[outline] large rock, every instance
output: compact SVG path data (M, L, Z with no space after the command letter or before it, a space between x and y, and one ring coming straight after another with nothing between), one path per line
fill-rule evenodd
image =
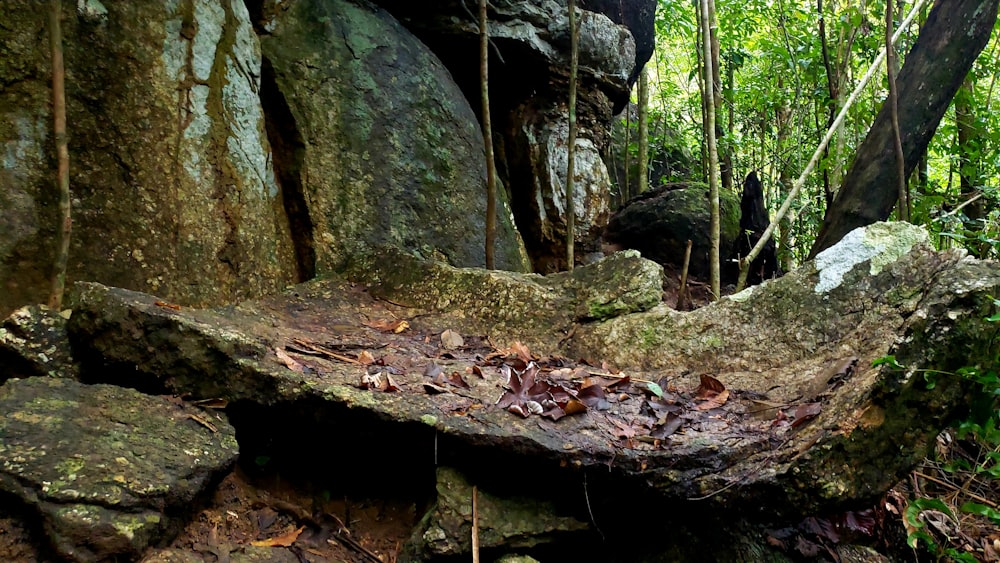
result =
M264 101L270 108L285 108L288 122L283 124L284 150L274 158L285 183L299 186L308 215L308 244L314 248L316 273L328 273L344 266L349 258L379 244L391 244L440 257L457 266L482 266L485 262L485 162L482 136L472 109L439 59L386 12L365 2L300 0L279 15L261 43L275 87ZM500 189L496 265L501 269L524 270L527 266Z
M503 0L489 3L490 34L495 48L490 64L491 113L500 162L499 169L511 195L511 207L536 272L547 272L565 268L565 180L568 122L569 27L566 3L549 0ZM578 130L576 170L576 245L578 257L596 250L596 238L607 221L611 184L601 154L607 149L612 116L626 104L632 83L651 54L655 2L648 0L626 3L597 0L578 4L580 32L579 50L580 62L577 114ZM468 8L456 0L440 1L378 0L440 55L477 111L480 98L478 28Z
M151 292L182 303L208 305L246 298L275 290L296 279L292 245L281 192L273 174L260 102L260 54L257 40L242 1L195 0L190 2L112 2L100 11L100 3L64 2L63 20L74 223L68 269L70 280L94 280ZM0 84L0 142L3 152L0 169L0 316L20 305L45 300L58 220L51 172L55 169L50 130L50 58L45 39L48 4L16 0L0 5Z
M334 280L302 285L283 297L208 312L159 306L155 297L94 285L85 286L69 327L90 368L143 385L159 385L198 397L225 397L246 407L241 424L278 419L291 426L285 431L258 423L253 432L278 432L274 440L285 440L299 416L318 432L354 424L391 433L399 447L392 455L420 459L422 448L434 448L476 482L504 479L524 471L544 479L549 494L571 494L580 470L590 474L591 502L612 513L630 502L610 492L632 486L649 505L705 498L718 510L754 507L780 520L874 501L924 456L939 431L969 404L973 381L949 374L973 362L985 370L996 369L995 326L982 320L994 312L1000 277L997 266L930 249L925 231L905 224L877 224L861 230L801 269L691 313L680 313L662 305L598 321L571 313L581 309L570 277L554 284L534 276L417 265L394 256L369 270L372 289L368 294ZM534 353L588 359L588 366L607 364L628 369L627 378L559 359L546 360L567 368L540 374L552 385L576 389L595 372L610 390L607 404L552 422L536 419L526 402L521 417L494 406L507 389L482 335L503 348L525 337ZM441 344L446 328L480 338L445 354ZM427 387L435 370L453 378L479 371L450 393L448 379ZM392 388L381 392L371 378L393 378ZM873 361L892 354L904 369ZM394 333L388 320L396 318L410 323ZM925 370L944 373L928 386ZM442 364L431 370L429 357Z
M641 194L632 199L612 216L603 234L605 243L619 247L639 250L644 257L679 270L683 265L687 240L693 241L689 268L692 275L705 277L709 274L710 234L710 215L708 186L698 183L671 183ZM739 233L740 202L735 193L720 189L720 247L724 259Z
M87 562L126 558L134 561L147 546L161 542L177 531L184 510L219 475L233 464L238 453L234 430L226 421L188 406L178 406L163 398L143 395L133 390L105 385L84 385L64 379L37 378L9 380L0 390L0 480L0 490L18 498L41 519L50 542L59 554L72 561Z

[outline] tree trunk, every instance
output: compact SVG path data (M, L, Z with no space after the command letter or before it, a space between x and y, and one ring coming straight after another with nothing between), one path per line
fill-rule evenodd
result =
M721 296L720 259L720 219L719 202L718 155L716 141L716 106L713 102L713 62L711 32L714 20L714 0L701 0L701 17L703 30L703 52L706 93L707 122L705 130L709 161L708 170L711 218L710 225L710 287L713 299L718 300Z
M565 190L566 208L566 252L567 270L572 271L574 267L575 225L574 177L575 173L575 148L577 132L576 117L576 108L579 32L576 21L575 6L575 0L568 0L568 17L571 40L568 115L568 129L567 168Z
M493 147L488 80L488 55L489 37L487 13L487 0L480 0L479 11L481 95L482 103L482 124L487 170L487 198L485 244L485 260L487 269L494 269L495 265L496 213L496 170Z
M911 173L927 146L947 108L975 60L989 39L997 14L999 0L941 0L935 4L897 79L900 112L899 119L905 162L904 174ZM892 125L889 104L884 104L864 141L859 148L855 161L822 226L810 254L811 257L834 244L854 228L887 219L898 198L897 187L898 170L893 165Z
M646 70L645 68L640 71L638 79L638 181L637 192L642 193L649 189L649 161L648 157L649 143L648 118L648 79Z
M69 164L65 88L65 74L63 54L61 26L62 0L54 0L50 3L49 20L50 47L52 63L52 96L53 104L54 136L56 143L58 165L57 176L57 185L59 197L59 217L58 240L52 275L50 295L48 305L55 310L61 309L64 291L71 230L71 211L69 177Z

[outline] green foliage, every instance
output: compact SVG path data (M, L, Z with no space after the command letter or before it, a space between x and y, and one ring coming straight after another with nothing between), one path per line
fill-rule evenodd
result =
M883 47L885 2L860 3L837 0L823 1L828 61L824 60L815 3L765 0L716 0L724 106L719 118L725 133L720 139L720 148L732 154L736 181L756 169L765 187L765 198L770 209L777 209L825 132L831 111L837 111L856 81ZM945 117L927 153L926 182L916 175L910 183L913 205L912 222L927 225L939 247L965 247L978 257L1000 258L1000 173L1000 91L1000 33L996 33L975 65L957 101L973 109L968 123L973 134L960 148L954 109ZM701 93L698 84L696 7L690 1L660 0L655 22L657 47L650 64L650 160L667 172L650 176L651 185L672 181L697 181L705 179L702 149ZM778 250L796 263L805 258L826 212L827 189L835 193L886 96L884 71L852 108L815 173L808 177L799 200L792 205L796 219L785 227L787 246ZM616 127L611 154L612 179L622 188L624 154L634 163L637 153L635 115L626 147L622 126ZM919 34L919 25L911 25L896 48L902 64ZM838 89L839 100L831 99L828 77L828 65ZM961 187L960 174L973 179L973 193ZM957 208L978 193L982 205Z

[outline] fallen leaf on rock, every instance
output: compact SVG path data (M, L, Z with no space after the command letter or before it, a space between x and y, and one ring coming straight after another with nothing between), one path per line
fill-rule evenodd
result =
M448 382L452 385L462 388L466 389L470 388L469 384L467 383L457 371L453 372L448 377Z
M704 374L700 374L700 384L696 392L696 398L701 399L709 399L721 393L726 390L725 386L717 379L711 376Z
M396 320L392 321L381 319L370 322L364 323L367 326L383 332L389 332L398 334L408 329L410 324L404 320Z
M663 439L674 433L683 425L684 419L676 413L668 412L658 420L650 434L653 438Z
M153 303L157 306L177 311L181 309L180 305L175 304L162 301L156 301Z
M443 331L440 338L443 347L449 349L461 348L464 344L464 338L458 333L448 328L447 330Z
M390 392L399 391L400 389L391 376L387 372L386 377L386 385L383 391Z
M593 384L581 388L578 392L577 397L585 406L599 410L606 410L610 408L610 404L606 398L605 390L600 384Z
M297 539L304 529L304 525L298 528L290 531L282 535L263 540L253 541L252 540L251 545L259 547L288 547L294 544Z
M699 404L695 408L698 410L709 410L723 406L727 401L730 394L729 390L723 390L723 391Z
M439 394L450 393L450 390L445 387L430 383L425 382L423 385L425 392L430 395L435 395Z
M618 430L612 434L617 438L632 439L636 433L632 427L615 418L608 418Z
M359 387L363 389L384 389L384 383L380 375L381 374L371 374L365 373L360 380Z
M301 363L290 356L283 350L277 347L274 351L276 356L280 362L288 368L298 373L302 373L304 369Z
M478 376L483 379L487 379L486 378L483 371L482 370L478 365L474 365L471 369L472 373Z
M363 365L371 365L375 363L375 359L371 353L367 350L363 350L358 356L358 362Z
M526 363L530 363L534 359L527 346L519 341L516 341L511 345L510 350L520 359Z
M798 406L794 413L794 420L791 425L794 428L799 426L819 415L822 409L822 403L815 402L813 403L808 403Z

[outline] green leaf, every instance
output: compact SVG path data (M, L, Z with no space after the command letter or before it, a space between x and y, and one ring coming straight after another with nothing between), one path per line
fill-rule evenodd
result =
M872 367L877 367L881 365L887 365L892 368L897 369L905 369L905 367L899 363L896 359L894 355L888 355L875 359L872 363Z
M663 391L660 385L656 383L652 382L647 382L646 386L649 391L658 397L663 397Z
M965 502L960 508L961 511L965 513L981 516L988 518L995 523L1000 523L1000 511L987 505L973 502Z

